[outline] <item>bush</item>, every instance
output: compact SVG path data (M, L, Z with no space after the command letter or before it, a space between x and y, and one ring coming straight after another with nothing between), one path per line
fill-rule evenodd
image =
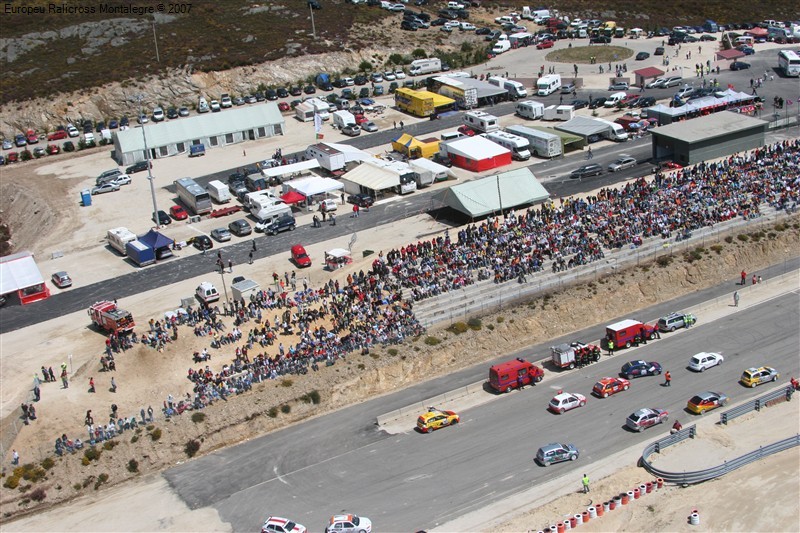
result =
M113 448L118 444L116 441L108 440L110 441L106 441L103 445L103 449L108 451L113 450Z
M133 436L130 441L131 443L135 443L139 440L139 436L135 434Z
M488 323L487 328L489 331L494 331L495 327L493 324L489 324Z
M86 457L85 456L81 458L81 462L83 466L87 466L89 465L91 461Z
M20 478L15 475L13 475L8 477L4 483L4 487L11 489L16 489L18 487Z
M286 388L293 386L293 380L286 378L288 379L285 379L281 380L280 385L283 387L288 387Z
M128 462L127 466L127 470L132 473L136 473L138 472L139 464L137 460L133 459L132 459Z
M672 257L667 255L657 257L656 262L660 267L664 268L670 265L672 261Z
M713 251L718 255L720 255L723 248L721 245L713 245L709 248Z
M733 242L733 237L729 235L724 238L725 242L730 244L731 243Z
M391 348L387 350L387 353L391 356L395 356L398 354L398 350L395 348Z
M157 441L161 438L162 434L162 432L160 428L156 428L149 434L153 442Z
M98 481L99 481L102 483L106 483L108 480L109 479L109 475L106 473L101 473L98 477Z
M206 418L206 414L202 412L194 412L191 417L192 422L196 424L204 422Z
M102 453L102 450L98 450L95 446L91 446L84 451L84 457L90 461L94 460L98 460Z
M33 157L31 152L28 150L23 150L19 155L21 161L30 161Z
M291 410L291 406L288 404L284 404L280 406L280 411L285 414L289 414Z
M503 316L498 316L496 320L497 324L502 323L505 321L505 317Z
M466 323L462 322L456 322L448 327L446 330L457 335L464 333L469 329Z
M371 352L369 356L375 360L377 360L379 358L379 354L378 354L375 352Z
M749 238L746 234L739 234L737 237L738 240L742 242L748 242Z
M76 483L72 484L74 485L72 486L75 491L77 491L81 490L82 486L81 484L76 482Z
M365 369L365 365L363 363L359 363L357 366L357 367L359 370L363 370Z
M276 418L278 414L278 408L274 406L268 410L268 413L267 413L270 418Z
M426 336L424 341L426 345L433 346L435 346L441 343L441 340L434 336Z
M482 320L478 318L472 318L468 320L467 324L469 328L475 331L478 331L482 329Z
M311 399L312 404L313 404L317 405L321 403L321 397L320 393L316 390L313 390L308 393L308 395Z
M46 497L46 493L43 488L40 487L31 492L30 496L29 494L31 500L38 502L42 502Z
M185 452L188 457L194 457L200 448L200 442L194 439L187 441L185 448Z
M53 459L49 457L48 457L42 461L41 465L45 470L49 470L53 467L55 463Z

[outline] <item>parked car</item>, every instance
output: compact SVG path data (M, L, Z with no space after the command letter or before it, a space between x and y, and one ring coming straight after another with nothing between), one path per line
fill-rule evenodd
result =
M72 286L72 281L70 277L67 272L63 271L59 271L52 275L51 280L56 287L61 288L66 288Z
M574 99L568 104L572 106L576 109L576 110L588 107L589 103L587 100L581 99Z
M779 374L776 369L766 366L758 368L749 368L744 371L740 379L741 383L746 386L753 388L761 384L769 382L775 382L779 378Z
M724 360L722 354L716 353L701 352L691 357L689 364L688 369L699 372L704 372L706 369L721 365Z
M291 107L289 103L284 101L283 101L278 104L279 111L283 112L290 111Z
M40 147L36 147L32 152L32 153L35 158L39 158L46 155L47 153L45 149L45 148Z
M178 113L180 117L184 117L189 116L189 109L186 107L181 107L178 109Z
M588 107L589 109L593 109L602 108L607 98L605 97L597 97L592 100Z
M48 155L54 155L59 154L61 150L59 146L55 144L51 144L47 146L47 151Z
M613 162L608 165L608 169L610 172L614 172L637 166L637 160L631 156L626 154L620 154L620 156Z
M560 90L562 94L571 94L572 92L576 90L576 86L573 82L569 82L562 85Z
M344 135L347 135L352 137L359 136L361 132L361 128L358 125L348 124L341 130Z
M347 532L360 533L370 533L372 530L372 523L370 519L353 514L341 514L330 517L329 523L325 530L325 533L343 533ZM402 6L404 4L398 4Z
M660 46L658 48L657 46L654 52L654 55L664 55L665 51L665 48Z
M729 399L724 394L717 392L707 391L692 397L687 403L687 409L696 414L702 414L707 411L712 410L725 405Z
M213 248L213 241L206 235L198 235L194 236L187 240L187 243L192 245L199 250L207 250Z
M576 446L572 444L551 443L538 449L535 460L541 465L545 467L554 464L566 461L575 461L579 456L579 452Z
M169 225L172 221L170 217L166 212L162 210L157 210L157 220L153 217L150 218L159 225Z
M307 267L311 266L312 262L305 249L302 245L298 244L291 247L291 261L297 266L301 268Z
M373 83L379 83L383 82L383 75L379 72L373 72L370 77L370 81Z
M23 147L27 145L26 135L22 134L17 134L15 137L15 145L18 147Z
M730 64L730 70L735 71L748 69L750 68L750 64L745 62L737 61L735 61Z
M94 195L101 194L109 192L115 192L120 190L120 185L112 181L96 186L91 189L91 194Z
M39 142L39 139L37 134L36 134L35 130L31 129L30 129L26 131L26 136L25 136L27 144L35 144Z
M554 41L550 40L544 40L537 44L536 47L538 50L551 48L555 45Z
M593 393L600 397L605 398L618 392L628 390L630 383L627 379L611 377L605 377L598 381L593 388Z
M212 238L213 238L219 242L226 242L231 240L232 236L231 232L227 228L222 227L213 229L210 233Z
M126 168L125 173L127 174L131 174L139 172L148 170L148 161L139 161L130 166ZM150 168L152 168L152 162L149 163Z
M700 42L701 41L716 41L717 39L715 36L707 34L704 34L699 37Z
M312 94L316 93L316 88L312 85L309 84L304 87L303 92L306 94Z
M245 219L240 219L229 223L228 227L230 231L234 234L238 236L246 236L252 234L252 227Z
M68 136L71 138L77 137L81 134L80 133L76 127L72 124L68 124L66 128L67 130Z
M188 214L186 210L182 206L178 205L174 205L170 207L170 214L174 219L178 221L185 220L188 218Z
M677 329L686 327L687 323L687 318L691 315L675 312L658 319L657 326L660 332L673 332ZM692 321L692 323L697 320L696 319Z
M127 185L131 183L132 181L130 177L126 174L121 174L113 180L113 183L115 183L120 186Z
M617 82L610 84L608 88L609 91L625 91L629 89L629 84L626 82Z
M641 360L636 360L625 363L622 367L620 374L629 380L638 377L660 375L662 371L662 366L657 362L649 362Z
M575 408L582 407L586 404L586 397L580 394L574 393L559 393L549 402L548 407L549 410L555 413L562 414L567 411Z
M361 193L350 195L347 198L347 203L357 205L362 208L368 208L374 204L374 198L369 195Z
M267 100L269 101L273 101L278 99L278 95L276 90L271 88L270 88L266 90L265 95Z
M67 130L58 130L46 136L48 141L52 141L64 139L68 138ZM4 143L4 149L8 149L5 146L5 140ZM7 147L11 149L11 146Z
M288 91L285 87L281 87L276 90L277 97L282 98L286 98L290 95Z
M322 211L329 212L335 211L338 209L338 205L334 199L327 198L320 201L319 204L318 209L321 213Z
M264 228L264 232L270 235L275 235L278 233L285 231L293 231L296 226L296 222L293 216L287 215L279 218L268 225Z
M643 430L658 424L664 423L668 421L668 411L663 409L643 408L631 414L626 420L626 426L632 430L640 432Z
M156 107L153 111L152 118L154 122L159 122L164 120L165 119L165 115L163 109L160 107Z
M695 90L694 88L689 86L685 86L685 87L678 91L674 96L674 98L678 99L689 98L693 94Z
M376 126L374 122L368 121L369 122L362 123L360 126L363 131L370 132L376 132L378 131L378 127Z
M602 167L598 164L588 164L580 167L572 171L569 176L572 179L584 178L587 177L600 175L603 171Z
M651 55L647 52L642 51L636 54L635 59L638 61L647 60Z

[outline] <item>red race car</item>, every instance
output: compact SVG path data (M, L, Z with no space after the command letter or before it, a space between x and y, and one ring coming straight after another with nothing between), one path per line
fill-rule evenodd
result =
M593 393L602 398L605 398L618 392L628 390L630 383L626 378L605 377L598 381L593 388Z
M550 40L545 40L537 44L536 48L541 50L542 49L552 48L555 44L554 41Z

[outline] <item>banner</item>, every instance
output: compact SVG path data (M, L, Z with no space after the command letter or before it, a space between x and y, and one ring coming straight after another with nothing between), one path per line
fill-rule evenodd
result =
M314 123L315 131L318 135L320 133L322 129L323 121L320 114L315 112L314 117Z

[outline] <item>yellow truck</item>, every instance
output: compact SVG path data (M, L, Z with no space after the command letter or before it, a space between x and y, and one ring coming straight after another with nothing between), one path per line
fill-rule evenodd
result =
M451 109L456 100L428 91L418 91L406 88L398 88L395 92L395 101L397 108L403 111L419 117L428 117L444 110Z
M392 141L392 149L404 155L410 159L424 158L429 159L439 152L439 146L440 140L435 138L431 138L420 140L408 134L403 134Z

